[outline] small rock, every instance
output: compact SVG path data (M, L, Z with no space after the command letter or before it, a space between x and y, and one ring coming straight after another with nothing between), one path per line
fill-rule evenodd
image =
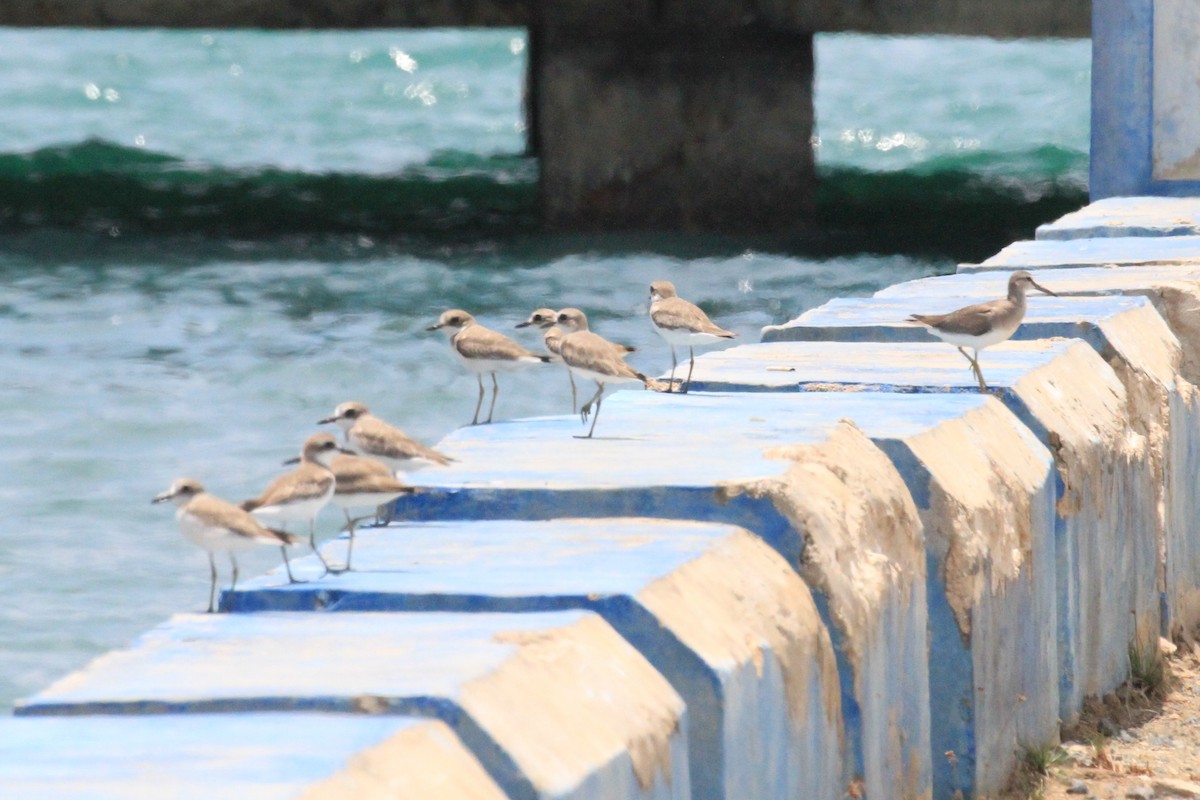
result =
M1115 737L1121 732L1119 727L1115 725L1112 721L1106 718L1101 718L1098 723L1098 728L1101 734L1107 737Z
M1136 739L1129 731L1125 730L1121 730L1117 735L1117 739L1122 742L1127 744L1136 741Z
M1154 788L1158 791L1171 796L1194 798L1200 798L1200 784L1191 781L1167 778L1161 778L1154 781Z
M1137 800L1154 800L1155 796L1154 790L1149 786L1144 785L1131 788L1127 791L1125 797Z
M1070 785L1066 790L1066 794L1071 794L1086 795L1088 792L1088 788L1087 784L1079 780L1073 780Z

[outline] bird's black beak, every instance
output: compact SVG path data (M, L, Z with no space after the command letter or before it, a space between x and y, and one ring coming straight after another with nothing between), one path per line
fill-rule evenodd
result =
M282 462L283 465L286 466L295 464L300 463L301 457L298 456L291 458Z
M530 319L525 321L517 324L515 327L519 329L527 327L533 323Z
M1030 279L1030 284L1036 289L1043 293L1051 296L1058 297L1056 293L1042 286L1036 282Z
M154 497L150 503L155 504L167 501L173 498L175 496L169 492L165 492Z
M336 423L339 419L339 417L331 416L318 421L317 424L327 424Z
M428 331L434 331L439 329L443 327L442 323L437 323L427 327L425 330Z

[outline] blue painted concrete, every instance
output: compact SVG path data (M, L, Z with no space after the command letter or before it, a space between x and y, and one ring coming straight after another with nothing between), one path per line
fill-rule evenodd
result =
M1130 641L1159 626L1156 536L1132 536L1129 531L1146 531L1157 512L1149 464L1130 465L1120 452L1103 452L1105 474L1112 483L1100 492L1094 487L1090 508L1061 510L1052 524L1056 569L1061 712L1065 721L1076 716L1085 696L1109 691L1123 680L1127 667L1123 652ZM846 403L864 391L973 393L978 391L961 355L947 344L784 342L731 348L697 357L694 386L723 391L840 392ZM982 369L997 397L1049 447L1087 447L1087 440L1063 429L1064 421L1087 406L1073 398L1107 390L1115 401L1123 397L1120 382L1091 348L1073 338L1048 341L1006 343L986 350ZM953 629L945 625L944 591L937 581L940 570L931 569L929 594L931 643L940 656L930 661L931 685L955 685L962 677L962 663L940 655L955 650ZM919 506L929 507L929 492L917 460L903 448L905 435L891 434L846 410L900 467ZM940 791L969 771L971 764L935 765L935 785ZM1053 414L1046 414L1045 391L1061 400ZM935 733L947 742L946 717L940 726L935 709ZM1123 401L1108 409L1123 426ZM1066 497L1067 485L1057 482L1057 497ZM1137 298L1132 310L1145 312L1144 301ZM1106 342L1103 329L1096 328L1097 342ZM960 721L970 720L968 703Z
M844 342L940 342L922 326L905 320L912 313L946 313L967 304L996 298L994 294L986 296L942 293L920 297L881 297L836 299L804 313L798 318L778 326L769 326L763 329L763 342L805 341ZM1058 337L1083 339L1101 350L1108 342L1097 327L1105 321L1126 312L1145 308L1150 301L1140 297L1083 297L1059 298L1041 296L1030 299L1025 319L1011 339L1018 341ZM984 361L996 348L988 348ZM954 352L953 346L942 344Z
M740 631L722 630L721 637L749 638L761 644L749 651L700 651L685 642L705 639L706 628L728 622L695 615L683 628L642 599L673 580L680 585L662 590L714 596L725 588L678 577L683 568L707 557L722 563L709 569L744 585L761 584L772 576L747 571L745 564L779 557L743 530L728 525L627 518L623 519L412 523L359 531L353 572L321 578L320 564L314 556L293 562L293 572L314 582L290 584L279 573L249 581L222 601L232 611L295 610L427 612L432 611L515 612L584 608L600 615L670 681L688 705L693 794L697 798L828 796L846 784L840 771L842 730L827 725L830 710L821 701L837 675L822 676L822 653L807 653L805 666L784 663L783 669L810 676L811 721L788 720L787 690L779 662L791 654L774 652L766 636L769 629L792 627L788 619L803 613L804 603L779 596L775 608L760 601L755 615L742 618ZM781 562L778 567L792 580L795 594L809 596L800 578Z
M1040 225L1036 231L1036 240L1073 240L1094 238L1125 237L1200 236L1200 199L1193 197L1144 197L1111 197L1094 202L1077 211L1067 214L1055 221Z
M430 721L395 716L375 717L328 714L285 714L251 713L129 717L124 716L0 719L0 796L25 800L61 800L72 797L93 800L133 800L237 798L241 800L282 800L300 795L345 770L350 759L400 733L434 736ZM442 780L452 779L447 772L479 767L460 745L460 752L440 763L427 763L427 769L441 773ZM494 787L494 798L503 797L498 787ZM397 796L418 800L412 794Z
M514 726L497 728L487 683L508 670L519 669L520 641L556 635L596 620L594 616L580 611L542 614L303 614L181 615L141 636L129 649L108 654L16 706L22 716L188 714L216 712L330 712L430 717L446 722L510 798L531 798L548 796L511 753L520 745L510 740ZM615 796L688 798L689 792L686 743L687 725L682 704L669 744L670 774L653 782L653 793L636 791L628 752L612 754L608 762L588 764L587 773L574 778L612 791ZM564 714L563 709L549 709L543 697L528 697L521 705L530 720ZM553 695L552 668L539 674L548 696ZM599 684L589 688L601 693L615 689ZM615 643L621 641L604 626Z
M413 476L416 481L440 491L398 503L400 515L426 519L448 518L489 519L512 517L543 519L569 515L608 515L619 505L623 513L653 513L732 521L756 529L754 517L732 517L730 506L721 504L715 491L687 485L700 477L690 475L697 465L678 471L678 454L693 438L705 442L713 431L722 431L724 459L704 462L705 478L714 487L761 473L760 454L747 453L740 445L753 440L755 449L795 441L813 441L841 417L851 418L880 441L920 435L991 401L966 390L969 373L946 357L945 372L959 371L964 393L938 396L808 394L802 398L693 395L683 397L622 393L606 408L612 431L622 437L602 442L579 442L568 437L578 423L568 419L541 419L508 425L499 430L477 429L459 431L438 445L461 461L447 470L426 471ZM554 489L531 485L524 476L523 453L543 453L552 448L568 472L547 477ZM591 485L615 482L609 463L639 460L636 486L590 489ZM1043 590L1051 608L1042 618L1050 627L1043 635L1027 639L1033 647L1054 642L1053 587ZM856 705L849 696L844 704L848 728L854 732ZM930 346L912 346L918 360L929 363ZM746 348L734 348L709 355L718 359L731 359ZM1041 709L1057 709L1057 693L1041 700ZM1045 672L1053 692L1054 659L1051 655ZM763 367L770 380L795 380ZM1038 543L1053 549L1055 537L1048 532ZM847 371L867 368L869 357L848 366ZM682 428L662 419L683 419L685 412L688 425ZM908 380L896 369L890 379L895 383ZM841 359L826 351L823 358L831 365ZM969 745L955 745L963 748L963 760L972 758ZM959 650L957 627L948 636ZM1054 352L1036 356L1049 363ZM1043 555L1042 563L1054 563L1053 555ZM649 457L668 447L668 455ZM1027 354L1020 374L1029 369ZM1045 523L1053 530L1053 515ZM811 375L816 383L826 376ZM818 590L817 603L825 603Z
M1007 737L1009 750L1032 741L1050 741L1056 732L1057 714L1040 712L1059 708L1057 639L1060 631L1067 646L1061 672L1072 674L1079 621L1068 615L1056 622L1058 606L1077 605L1078 585L1057 574L1056 529L1066 524L1055 516L1056 478L1049 453L1017 418L1009 416L1008 437L1027 438L1025 447L1043 462L1043 485L1028 498L1034 509L1031 560L1023 577L994 596L981 597L972 613L975 633L963 638L946 593L947 545L935 532L938 522L928 518L928 588L934 797L950 796L959 790L972 797L983 780L985 794L1001 788L1013 763L1006 753L996 756L996 741ZM693 382L694 389L723 391L955 393L959 417L982 408L984 401L962 356L944 344L901 344L790 342L735 347L698 357ZM1036 419L1016 387L1034 370L1050 369L1069 349L1083 346L1074 339L1017 343L998 349L985 373L1004 404L1047 438L1044 423ZM931 508L930 487L938 483L909 445L913 432L898 437L866 416L856 421L894 461L918 505L928 513ZM1030 704L1016 709L1006 699L977 717L975 708L1004 687ZM993 666L1015 652L1020 665L1009 674ZM960 444L975 450L989 447L989 439ZM992 458L1000 462L1013 458L1011 451L999 450ZM976 748L977 730L985 746L981 754ZM982 498L958 498L964 506ZM1017 689L1007 685L1018 675ZM941 756L954 751L954 760Z
M1180 235L1182 236L1150 237L1136 236L1063 240L1019 241L1009 245L995 255L978 265L962 264L959 268L960 273L982 269L1019 269L1120 266L1181 263L1200 261L1200 236Z
M1093 200L1114 196L1167 193L1152 180L1152 76L1153 0L1092 0L1092 112L1089 192Z
M1141 407L1150 419L1137 419L1137 411L1131 411L1133 428L1148 435L1164 465L1163 577L1164 635L1175 636L1200 624L1200 538L1194 535L1196 520L1200 518L1200 495L1194 491L1194 477L1200 468L1200 401L1193 386L1200 378L1200 331L1196 313L1200 306L1200 263L1130 267L1041 269L1032 271L1037 281L1065 296L1127 295L1145 297L1159 313L1171 334L1156 329L1155 321L1145 317L1136 323L1125 314L1102 321L1098 328L1105 358L1121 369L1127 384L1141 383L1146 388L1130 392L1151 391L1162 395L1162 402ZM1002 294L1009 275L1008 268L961 273L894 284L875 296L898 301L924 302L928 296L956 296L961 301ZM989 349L984 357L989 370L1005 353ZM1158 350L1159 367L1145 363ZM1147 430L1161 424L1166 430L1157 434Z

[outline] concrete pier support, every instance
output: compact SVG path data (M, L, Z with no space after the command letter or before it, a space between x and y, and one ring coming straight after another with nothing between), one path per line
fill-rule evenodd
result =
M541 200L545 222L550 228L597 229L628 228L751 230L801 229L811 214L814 182L812 78L813 52L812 33L720 28L639 27L598 33L591 27L535 27L530 37L530 138L541 158Z

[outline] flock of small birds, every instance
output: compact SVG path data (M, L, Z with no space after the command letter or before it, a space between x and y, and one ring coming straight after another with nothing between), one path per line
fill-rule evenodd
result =
M264 545L280 547L289 581L295 582L286 549L304 540L282 529L288 524L308 522L308 543L328 574L350 570L356 524L375 515L352 517L351 509L379 509L404 494L418 491L399 479L399 474L432 465L446 466L454 460L421 443L371 413L361 402L344 402L317 424L334 424L344 433L341 445L331 433L315 433L305 441L294 470L273 480L258 497L234 504L208 494L199 480L180 478L152 502L175 502L182 535L208 552L211 578L208 611L214 612L217 577L215 553L227 552L232 568L231 592L239 576L235 553ZM593 381L598 389L578 410L585 425L591 416L591 426L584 438L592 438L607 386L637 383L650 388L652 381L624 362L634 347L611 342L589 330L586 314L577 308L538 309L516 327L542 328L546 354L536 354L504 335L480 325L470 313L459 309L446 310L427 331L445 330L454 356L477 377L479 393L472 424L478 424L485 395L484 375L491 375L492 397L484 424L492 422L498 388L496 375L543 363L565 364L571 382L573 412L578 405L576 378ZM957 347L967 359L981 391L988 391L978 360L980 350L1011 338L1025 315L1028 288L1054 295L1024 270L1010 275L1006 298L971 305L946 314L913 314L908 320L925 326L934 336ZM672 369L664 391L687 393L694 368L694 348L735 338L735 334L716 325L699 307L678 297L673 283L658 280L650 285L650 317L655 328L671 347ZM315 519L330 502L344 512L349 540L345 566L331 568L315 545ZM677 347L688 347L689 367L686 379L676 385Z
M211 579L208 612L215 611L217 576L215 554L227 552L232 570L231 591L236 588L238 576L237 552L264 546L279 546L290 583L294 581L287 550L304 539L283 529L290 523L308 523L308 543L328 574L350 570L356 526L399 496L417 491L399 479L399 474L432 465L447 465L454 460L423 444L374 415L360 402L345 402L317 424L335 424L344 433L341 443L330 433L315 433L305 441L293 471L273 479L258 497L234 504L207 493L199 480L181 477L152 501L176 503L176 519L185 538L208 552ZM546 354L536 354L504 335L480 325L470 313L459 309L446 310L427 331L445 330L454 356L477 377L480 392L471 425L479 424L485 394L484 375L491 375L492 397L484 424L492 422L498 388L497 375L542 363L565 364L571 382L573 412L578 404L575 378L594 381L598 389L578 410L584 423L592 419L586 438L592 438L606 388L613 385L657 383L631 368L623 359L636 348L610 342L589 329L586 314L575 307L555 311L541 307L516 328L535 326L542 329ZM658 280L650 285L650 319L671 348L673 371L664 391L686 393L691 383L695 347L733 339L735 334L716 325L699 307L677 296L673 283ZM330 567L315 545L315 521L322 508L331 503L344 511L349 539L345 566ZM677 386L675 346L688 346L690 363L687 379ZM351 509L373 508L369 516L352 517Z

